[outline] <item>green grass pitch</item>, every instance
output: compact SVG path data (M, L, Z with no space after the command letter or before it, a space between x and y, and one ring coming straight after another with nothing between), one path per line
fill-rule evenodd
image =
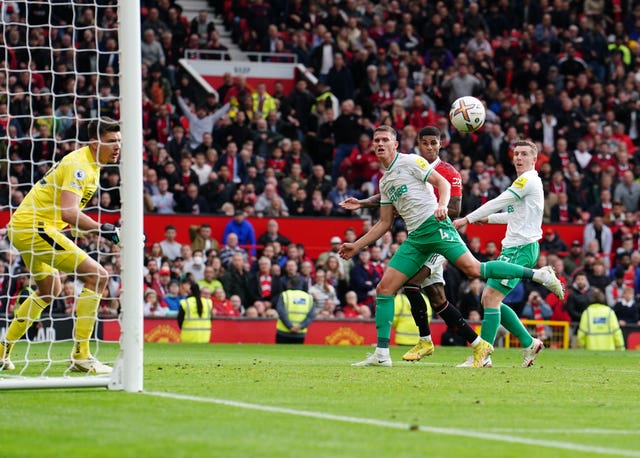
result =
M97 389L13 390L0 392L3 421L0 444L0 456L13 457L459 457L551 457L640 456L640 352L597 353L582 351L544 350L532 368L520 369L520 351L497 348L492 369L460 369L454 367L471 352L465 348L437 348L435 355L415 364L400 361L404 348L392 347L393 368L353 367L349 364L364 358L369 347L316 346L146 344L145 349L145 395ZM101 358L116 354L116 349L101 347Z

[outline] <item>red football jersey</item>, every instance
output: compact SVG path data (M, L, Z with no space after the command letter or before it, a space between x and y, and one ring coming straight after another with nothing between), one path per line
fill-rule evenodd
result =
M450 164L437 158L436 163L434 170L436 171L446 179L450 183L451 187L450 195L453 197L458 196L462 196L462 189L461 176L459 172ZM438 190L435 186L434 191L437 199L439 197Z

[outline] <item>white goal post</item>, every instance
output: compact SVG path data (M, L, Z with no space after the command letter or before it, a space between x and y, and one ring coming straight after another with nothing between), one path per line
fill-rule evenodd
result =
M41 340L48 346L45 357L38 360L32 367L43 367L39 374L18 369L14 371L0 371L0 389L101 387L132 392L143 391L143 248L144 242L143 219L142 114L140 6L138 1L118 0L117 7L120 69L118 73L119 81L120 122L122 138L122 151L119 169L121 204L120 216L122 225L120 233L122 246L120 257L122 285L120 299L119 327L121 331L118 354L113 365L114 369L111 375L71 375L66 370L52 371L55 365L66 365L66 361L59 356L60 350L52 351L54 345L65 346L66 356L71 348L69 341L58 342L46 335ZM0 57L7 62L9 45L6 27L11 27L11 22L6 20L10 15L13 1L0 2L0 23L5 41L4 45L5 55ZM51 11L55 8L60 8L61 2L51 2L47 0L14 3L26 8L24 16L28 17L29 9L48 10L51 18ZM30 43L28 35L23 55L31 59L32 53L49 52L52 57L58 51L41 43ZM107 6L105 1L81 2L68 0L68 7L75 21L75 12L84 6L93 7L94 12ZM10 118L11 94L5 89L9 87L8 62L2 84L8 110L4 115L5 120ZM8 174L3 172L0 181L4 183L8 195L12 187ZM95 19L92 31L96 37L105 30ZM7 145L6 157L0 158L8 170L12 163ZM74 21L74 34L81 34L92 26L80 26L76 29ZM11 315L4 311L0 317L8 323ZM29 350L27 352L23 366L29 366ZM29 33L32 27L28 24L19 24ZM10 139L8 134L0 141L10 145ZM101 94L90 94L100 102ZM24 136L33 144L33 138L29 138L30 132ZM96 345L100 345L96 336L92 341ZM34 171L38 164L32 163L31 167ZM56 69L51 69L55 81ZM58 32L49 27L49 33ZM35 123L31 120L31 132ZM100 117L99 111L93 117ZM11 194L6 199L11 202ZM31 76L31 67L27 68ZM27 339L28 347L32 343Z

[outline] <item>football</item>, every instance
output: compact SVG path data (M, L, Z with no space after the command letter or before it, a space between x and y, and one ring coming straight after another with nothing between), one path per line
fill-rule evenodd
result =
M458 131L467 133L474 132L481 128L484 124L486 115L484 106L480 100L471 96L465 96L457 99L453 102L450 109L449 116L451 123Z

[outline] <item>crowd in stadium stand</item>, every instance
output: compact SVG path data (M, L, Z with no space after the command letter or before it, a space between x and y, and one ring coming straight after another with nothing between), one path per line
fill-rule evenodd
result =
M401 152L416 152L416 133L425 125L438 125L442 131L442 158L460 170L464 186L463 215L505 190L516 175L511 162L511 144L520 137L532 138L539 146L538 170L545 187L545 222L584 224L584 244L545 233L539 265L553 265L570 292L565 304L532 283L521 284L507 299L519 310L541 317L534 292L546 300L553 319L579 320L591 284L611 292L611 307L625 298L624 286L640 294L639 212L640 110L640 3L629 1L537 1L316 0L246 0L209 2L242 50L273 54L271 62L289 61L291 55L317 78L318 85L301 78L289 94L278 83L271 94L264 86L250 87L242 75L227 74L216 95L201 100L177 60L182 57L229 59L208 11L187 22L178 2L142 0L142 64L144 119L145 211L163 214L215 214L235 216L223 241L207 238L207 228L194 227L190 243L178 247L170 226L163 241L150 241L146 259L145 309L154 316L175 312L185 277L194 276L211 295L219 315L274 316L272 299L282 289L298 287L313 291L321 317L369 317L375 310L372 292L390 255L407 234L401 222L376 245L348 263L337 256L335 247L365 231L376 212L349 215L337 205L347 196L366 197L376 193L381 170L369 146L374 128L385 123L398 129ZM0 206L13 209L54 160L72 149L86 135L73 119L103 115L118 117L120 110L115 2L100 1L98 11L77 0L75 9L43 4L31 5L25 19L24 2L2 2L2 18L11 22L27 21L29 26L6 26L0 56L9 72L0 72L0 126L10 179L0 192ZM282 240L274 233L250 235L248 217L355 216L354 231L332 240L319 260L308 259L299 240ZM447 115L451 102L461 95L475 95L487 104L485 128L475 134L460 134L450 127ZM482 316L478 288L466 282L455 268L447 268L448 298L464 307L466 317ZM107 211L119 210L119 171L106 169L93 205ZM481 259L496 258L495 247L468 240L472 252ZM118 261L106 255L114 274L111 295L117 295ZM75 34L60 25L75 23L79 26L100 25L100 32L85 27ZM101 241L87 236L86 245L95 253ZM111 300L102 310L114 314L118 304ZM56 49L53 55L37 47L50 45ZM239 248L246 244L260 246L258 251Z

